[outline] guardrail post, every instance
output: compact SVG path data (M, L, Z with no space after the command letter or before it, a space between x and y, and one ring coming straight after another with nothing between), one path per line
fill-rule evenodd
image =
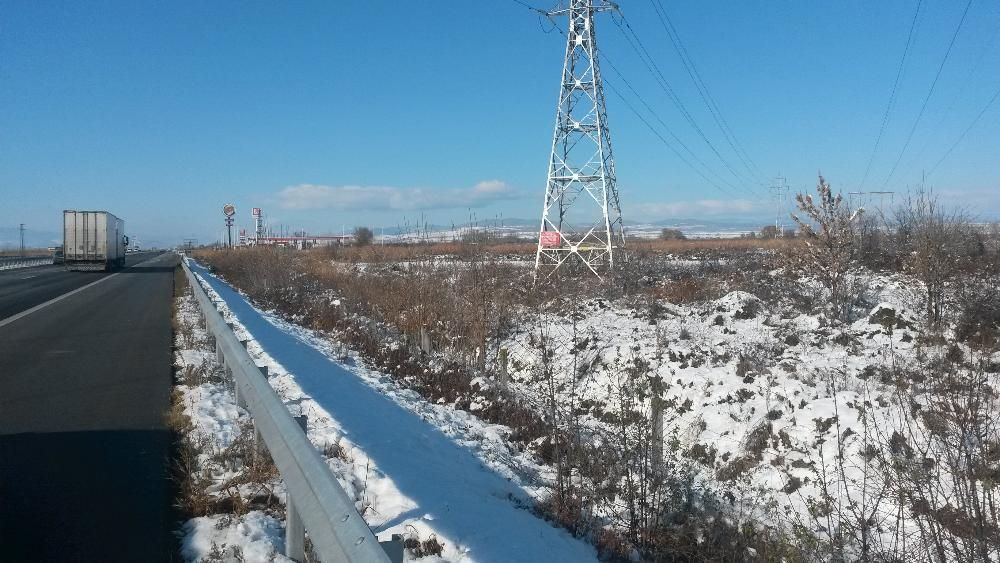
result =
M237 405L246 410L248 406L243 392L241 391L239 383L233 378L234 386L234 392Z
M225 360L221 345L217 336L215 339L216 352L217 362L221 367L225 367Z
M420 347L424 354L431 354L432 350L432 347L430 335L426 328L422 326L420 329Z
M254 422L254 428L255 450L257 456L262 456L266 450L266 445L263 440L256 422ZM268 377L268 366L258 366L259 370L265 379Z
M289 496L285 506L286 521L285 528L285 556L296 561L305 561L306 537L306 530L298 513L295 509L295 504ZM309 418L303 414L301 415L292 417L304 433L309 423Z
M289 558L299 562L305 562L304 551L305 528L295 508L294 503L290 497L286 500L286 556ZM292 417L305 434L307 427L307 415L301 415Z
M393 533L390 540L378 542L392 563L402 563L404 559L404 554L405 548L403 535Z
M290 497L286 500L286 536L285 540L286 546L285 553L286 557L300 563L305 563L305 529L301 520Z
M507 387L509 375L508 368L508 352L507 348L501 348L499 352L499 379L502 386Z

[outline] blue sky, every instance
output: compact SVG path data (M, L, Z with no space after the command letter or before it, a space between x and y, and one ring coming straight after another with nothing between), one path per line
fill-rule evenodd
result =
M63 208L102 208L123 216L134 236L154 244L172 244L185 237L214 240L222 226L221 205L233 201L246 224L252 206L262 206L272 222L321 233L361 224L393 226L421 220L444 224L499 217L533 218L540 213L564 41L547 23L512 0L284 2L56 2L0 1L0 226L56 231ZM811 189L820 170L837 189L857 190L877 137L917 2L912 0L822 2L820 1L662 2L688 53L737 140L760 171L758 182L783 174L793 190ZM1000 100L991 107L939 167L934 166L1000 88L1000 5L974 0L923 115L891 181L883 184L915 121L965 7L965 2L925 0L895 103L864 189L904 190L920 182L922 170L935 169L927 180L947 204L963 206L990 219L1000 215ZM683 118L632 49L610 14L598 16L600 48L679 139L734 188L716 189L666 148L609 88L607 103L626 221L684 218L770 217L774 208L732 151L680 62L649 0L621 0L624 15L704 134L743 178L735 178ZM605 64L604 78L666 136L659 124Z

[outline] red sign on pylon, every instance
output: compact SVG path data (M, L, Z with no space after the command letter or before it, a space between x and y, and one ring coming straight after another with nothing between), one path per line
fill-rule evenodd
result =
M561 244L561 237L559 232L555 231L544 231L540 233L540 240L541 246L549 248L554 247L559 247Z

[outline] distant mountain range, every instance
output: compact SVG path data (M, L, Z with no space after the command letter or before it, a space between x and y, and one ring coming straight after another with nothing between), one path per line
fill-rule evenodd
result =
M673 218L646 222L625 221L625 231L650 231L665 228L677 228L686 233L719 232L737 232L756 231L769 223L766 219L756 218ZM376 228L376 234L396 235L418 231L438 232L447 231L460 231L468 229L493 229L500 228L513 231L537 231L540 221L536 219L529 220L520 218L504 218L478 221L471 224L467 223L450 225L430 224L410 228L394 227Z

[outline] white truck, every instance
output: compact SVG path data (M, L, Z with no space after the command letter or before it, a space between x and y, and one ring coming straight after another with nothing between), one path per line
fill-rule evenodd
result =
M125 233L124 221L105 211L86 211L64 210L64 260L67 270L86 271L102 270L107 271L124 266L128 239Z

